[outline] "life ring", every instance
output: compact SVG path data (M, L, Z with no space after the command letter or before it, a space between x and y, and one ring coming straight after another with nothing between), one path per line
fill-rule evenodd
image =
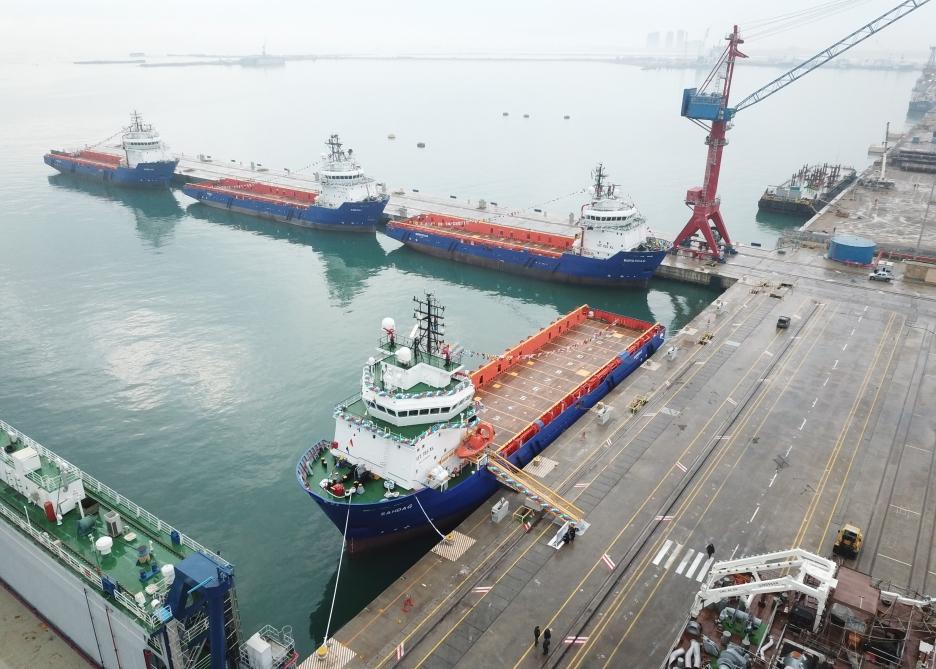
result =
M484 422L480 422L473 430L469 430L462 442L456 450L456 455L461 458L471 458L482 452L493 440L495 433L493 426L489 423Z

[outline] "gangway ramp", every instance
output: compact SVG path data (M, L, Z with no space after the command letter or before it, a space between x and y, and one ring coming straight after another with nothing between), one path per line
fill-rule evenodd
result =
M523 495L546 514L551 516L559 523L570 523L574 524L579 534L583 534L589 525L584 519L584 512L556 491L548 487L529 474L514 465L508 460L495 452L488 452L487 468L501 483Z

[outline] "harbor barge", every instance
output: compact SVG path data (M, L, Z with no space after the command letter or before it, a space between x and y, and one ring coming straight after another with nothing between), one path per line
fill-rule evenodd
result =
M450 530L494 492L505 474L523 475L519 471L658 349L665 335L664 327L582 305L470 374L461 366L459 358L431 335L442 327L432 315L439 309L430 296L420 309L429 314L419 322L420 335L409 339L395 337L393 319L386 319L378 357L372 357L364 368L361 393L340 404L335 410L336 428L334 439L321 441L303 455L296 468L298 482L344 534L349 553L365 551L418 533Z
M808 220L826 206L856 180L857 174L853 168L836 165L823 164L811 166L805 165L781 185L767 187L758 202L759 210L789 215Z
M0 419L0 566L0 580L40 615L94 665L111 669L167 669L174 667L281 669L296 661L292 636L266 627L242 644L232 564ZM277 661L265 665L257 659L267 652Z

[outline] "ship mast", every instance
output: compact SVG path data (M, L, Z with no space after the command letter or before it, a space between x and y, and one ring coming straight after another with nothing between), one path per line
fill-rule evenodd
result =
M330 149L330 156L331 160L336 162L344 159L342 148L342 145L337 134L332 134L327 141L326 144Z
M595 181L594 189L595 199L598 200L602 198L604 191L604 179L606 175L603 169L603 164L600 162L594 173Z
M440 306L432 293L426 293L424 301L414 296L414 316L417 320L418 332L413 343L414 361L417 357L420 342L424 342L426 353L431 355L441 349L441 344L444 333L444 306Z

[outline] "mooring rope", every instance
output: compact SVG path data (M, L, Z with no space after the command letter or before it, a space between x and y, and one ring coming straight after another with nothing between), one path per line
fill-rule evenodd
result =
M325 632L325 635L321 647L325 647L329 638L329 633L336 601L342 563L345 550L346 538L350 516L351 501L354 494L348 492L347 512L345 526L343 532L343 539L341 543L341 549L339 555L339 560L334 591Z
M446 536L435 526L425 510L424 509L418 497L418 494L414 494L414 498L416 499L417 503L422 511L431 527L434 529L441 539L445 540Z

